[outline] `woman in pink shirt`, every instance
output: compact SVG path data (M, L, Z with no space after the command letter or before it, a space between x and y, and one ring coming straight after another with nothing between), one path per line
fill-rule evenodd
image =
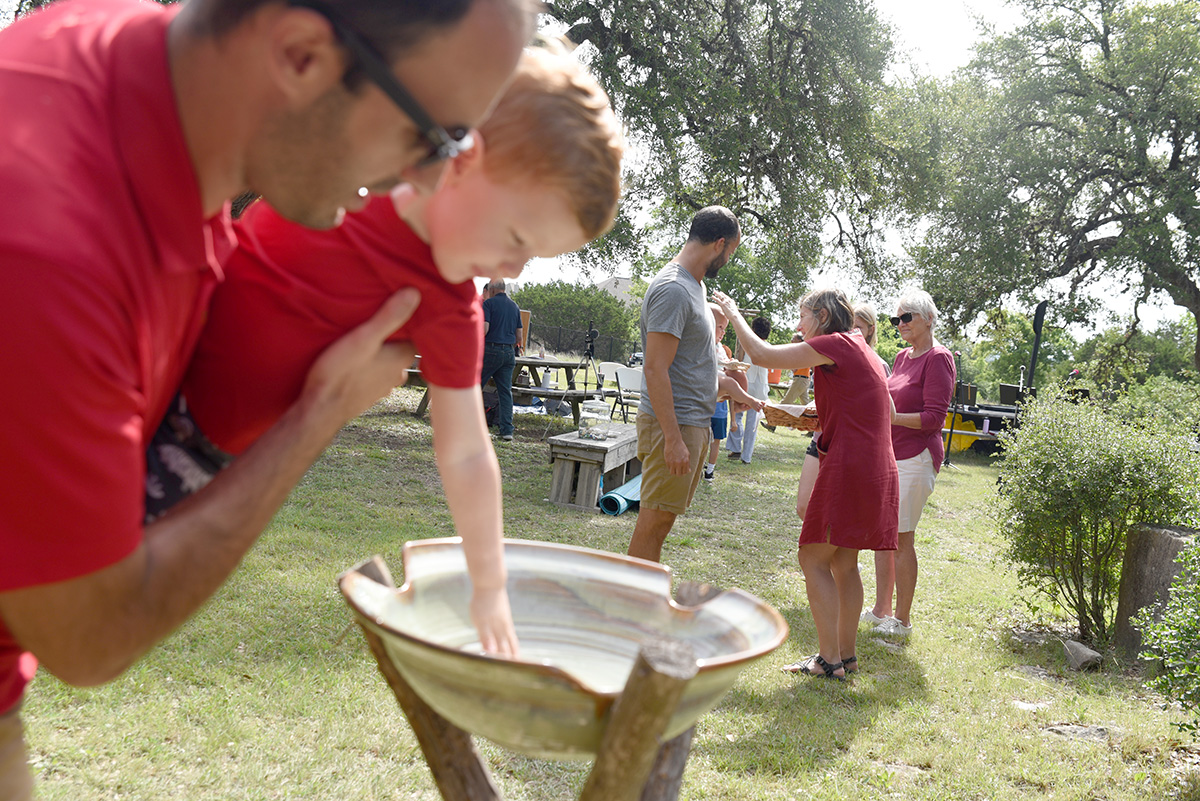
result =
M902 297L891 320L910 347L898 352L887 386L897 411L890 433L899 474L900 492L898 547L896 551L876 551L876 600L874 608L863 610L860 620L875 624L876 633L906 637L913 631L910 617L918 570L915 548L915 530L925 503L931 493L944 456L942 430L956 380L954 360L950 351L935 342L932 331L937 318L937 309L929 293L917 289ZM893 590L896 602L894 617L892 613Z

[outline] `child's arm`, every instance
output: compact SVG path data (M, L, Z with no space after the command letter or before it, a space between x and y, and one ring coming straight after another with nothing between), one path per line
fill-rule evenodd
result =
M772 345L758 338L740 313L736 304L730 297L719 291L714 291L712 297L714 301L728 318L738 336L739 342L754 365L767 368L784 368L793 369L833 364L833 360L816 351L812 346L805 342L776 345Z
M500 470L487 430L479 388L454 389L430 385L431 421L434 432L434 450L446 497L457 531L462 539L473 590L470 611L484 650L494 654L517 656L518 648L506 588L507 575L503 553L503 527Z
M718 401L728 399L747 408L751 408L757 411L761 411L764 405L764 401L755 398L747 393L737 381L723 372L718 372Z

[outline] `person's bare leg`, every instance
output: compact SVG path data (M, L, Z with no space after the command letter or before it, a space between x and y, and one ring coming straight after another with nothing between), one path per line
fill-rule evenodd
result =
M817 631L819 656L832 666L840 661L840 647L838 642L839 614L838 588L831 570L831 561L838 549L833 545L819 543L800 545L798 552L798 560L805 576L807 598ZM844 672L839 668L834 675L844 676Z
M661 561L661 550L667 536L670 532L677 515L673 513L641 506L637 514L637 520L628 551L628 555L656 562Z
M796 509L798 515L802 520L805 515L819 471L819 458L806 454L798 484Z
M720 447L723 440L713 439L713 440L710 446L708 458L708 464L715 464L720 453Z
M911 625L910 617L918 575L918 565L915 550L915 531L899 532L898 548L895 554L896 618L906 626Z
M875 551L876 598L872 612L876 617L885 618L892 615L892 604L896 581L895 551Z
M830 565L832 576L837 588L838 604L838 621L837 625L839 652L837 657L839 661L856 655L856 641L860 612L863 603L864 591L858 567L858 549L840 548L835 549Z

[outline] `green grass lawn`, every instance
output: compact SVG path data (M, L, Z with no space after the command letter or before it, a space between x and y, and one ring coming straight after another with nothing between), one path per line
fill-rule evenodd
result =
M1193 774L1200 754L1169 725L1172 712L1132 674L1109 661L1102 673L1069 672L1056 637L1028 646L1012 634L1033 626L1012 572L997 557L1002 545L987 511L997 472L984 458L964 455L943 471L917 533L921 570L911 642L898 647L859 633L860 674L852 683L836 684L782 674L779 667L815 650L815 637L795 556L794 489L807 439L784 430L760 434L753 466L721 460L715 484L701 486L690 513L678 521L663 556L678 577L748 590L778 608L792 629L781 649L748 669L720 706L700 721L681 796L690 799L1117 799L1200 798ZM402 389L349 427L306 478L235 575L204 609L118 681L99 689L77 691L41 673L31 687L24 710L39 796L45 799L439 799L412 734L335 588L335 574L373 553L381 553L397 573L404 540L454 534L441 495L427 422L411 417L417 393ZM500 444L507 535L624 552L636 515L613 517L561 510L545 501L551 480L544 418L518 415L516 440ZM530 760L483 742L480 747L507 799L573 799L589 766ZM1070 739L1050 731L1056 725L1100 726L1109 736L1097 741ZM860 557L868 598L874 589L871 557ZM550 434L568 430L556 420Z

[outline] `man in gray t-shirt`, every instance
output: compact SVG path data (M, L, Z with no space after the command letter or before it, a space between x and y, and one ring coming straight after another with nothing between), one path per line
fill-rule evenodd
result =
M735 216L725 207L711 206L696 212L684 248L652 279L643 300L641 322L644 358L642 396L638 416L638 454L644 466L639 513L628 551L629 555L659 562L662 546L677 516L687 510L699 481L711 436L710 422L717 398L717 370L713 319L707 307L704 279L714 278L740 244L740 229Z

